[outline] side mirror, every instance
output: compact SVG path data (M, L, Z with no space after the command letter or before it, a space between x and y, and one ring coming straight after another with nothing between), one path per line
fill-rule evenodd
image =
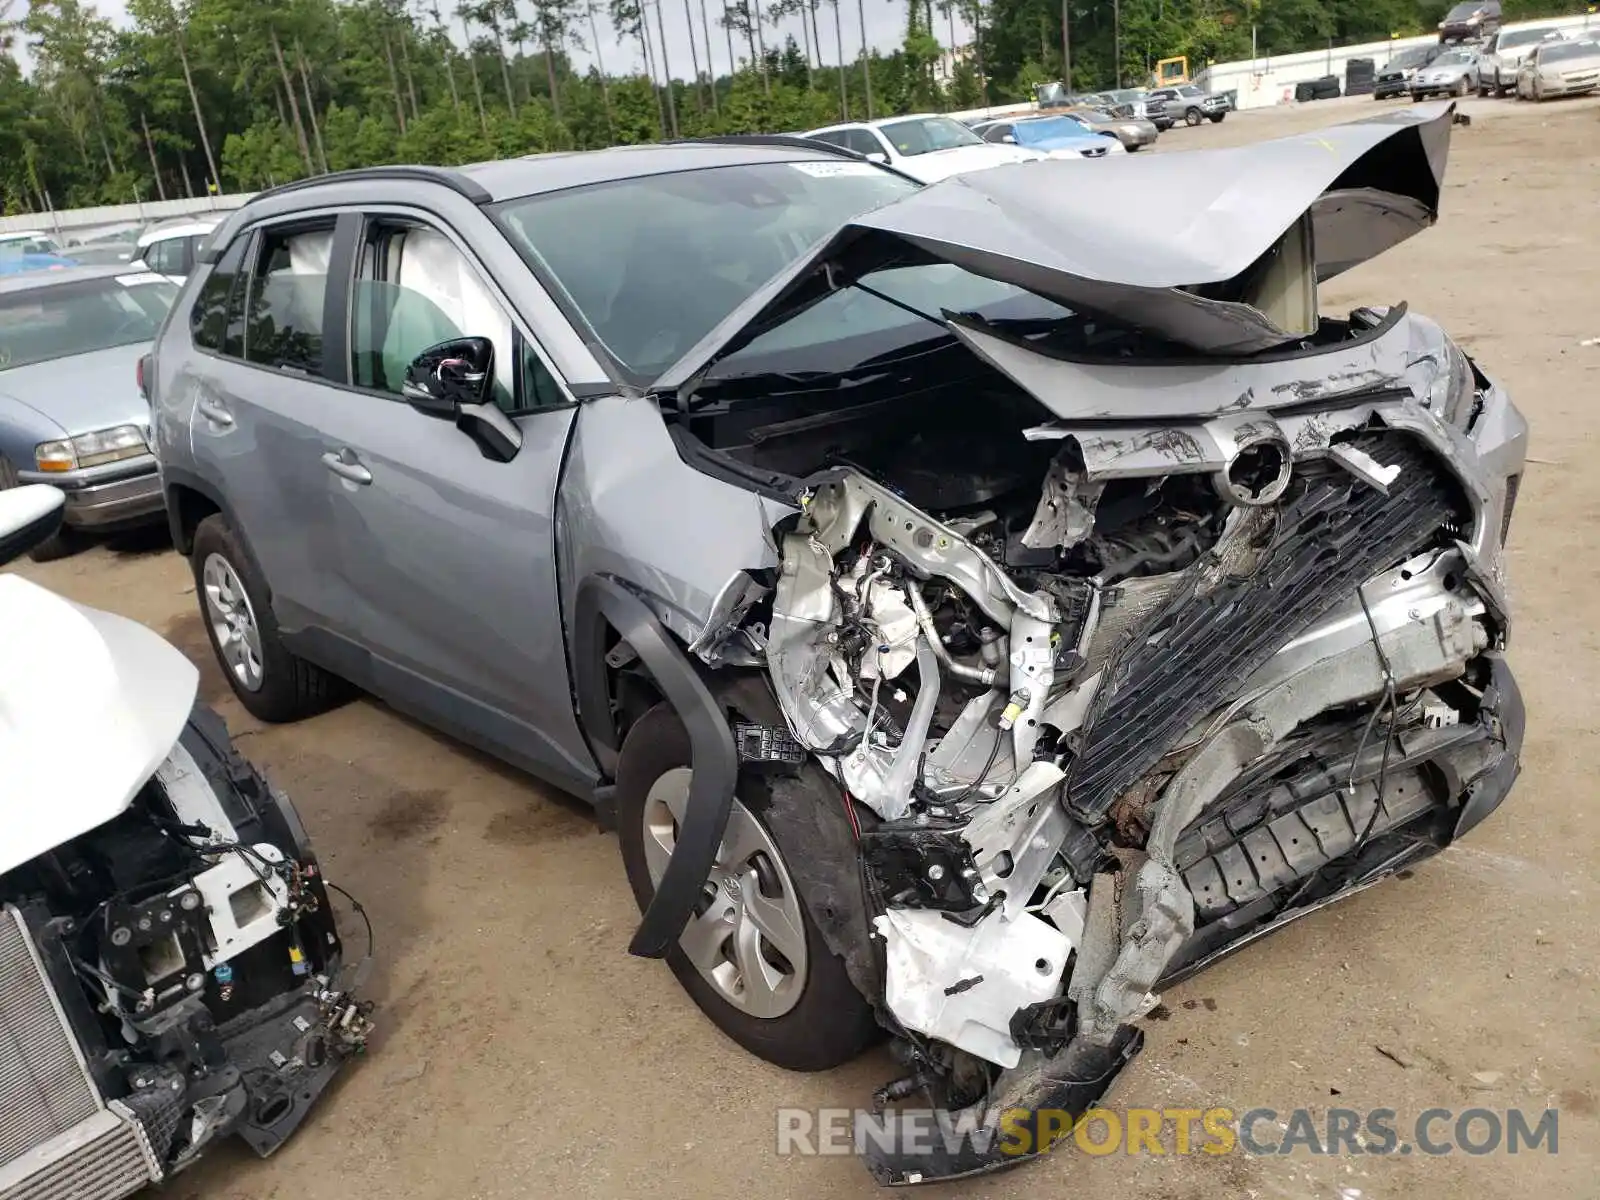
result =
M520 450L523 434L494 402L494 344L487 338L466 337L440 343L422 352L409 364L401 390L407 401L421 412L450 420L474 441L485 458L509 463Z
M1012 134L1006 134L1002 136L1002 141L1007 144L1016 145L1016 137Z
M7 563L48 540L60 527L64 514L65 494L51 485L37 484L12 488L0 493L0 565Z
M888 155L882 151L868 152L864 157L868 161L886 165L889 161Z

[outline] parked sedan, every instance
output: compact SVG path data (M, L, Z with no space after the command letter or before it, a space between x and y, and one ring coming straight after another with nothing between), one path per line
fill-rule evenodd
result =
M1582 94L1600 88L1600 42L1586 41L1555 41L1540 43L1523 61L1516 79L1517 98L1539 102L1554 97Z
M991 143L1017 146L1050 158L1102 158L1109 154L1124 153L1124 148L1115 135L1092 132L1066 114L1052 114L1047 116L1003 120L977 126L974 131L986 141Z
M1081 108L1061 114L1067 119L1076 123L1089 133L1117 139L1126 151L1133 152L1155 143L1159 136L1159 130L1154 123L1146 119L1131 117L1125 118L1114 116L1095 108Z
M1464 48L1446 51L1426 67L1415 72L1410 82L1410 94L1415 101L1438 95L1465 96L1478 89L1478 54L1476 50Z
M105 267L71 267L0 279L0 490L30 483L50 483L67 494L63 529L29 553L38 561L69 554L82 530L104 530L161 519L164 509L156 461L149 448L149 408L138 387L139 365L176 296L176 286L157 275Z
M1499 30L1502 18L1502 7L1499 0L1466 0L1452 7L1438 25L1438 38L1440 43L1477 40L1490 36Z
M933 183L952 176L1014 162L1037 160L1044 155L1020 146L987 142L972 129L945 115L931 114L836 125L810 131L801 136L858 153L869 160L891 166L922 183Z
M1440 43L1408 48L1394 55L1375 75L1374 99L1381 100L1407 94L1413 77L1420 70L1431 65L1446 50Z

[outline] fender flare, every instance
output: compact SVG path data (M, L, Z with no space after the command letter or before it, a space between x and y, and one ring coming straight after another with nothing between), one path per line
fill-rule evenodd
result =
M725 713L681 649L644 602L613 579L591 576L579 585L575 602L572 663L579 720L604 775L614 776L619 752L602 657L604 622L609 623L640 658L689 733L693 773L682 825L665 871L629 945L631 955L662 959L676 943L685 927L714 864L730 814L739 762Z

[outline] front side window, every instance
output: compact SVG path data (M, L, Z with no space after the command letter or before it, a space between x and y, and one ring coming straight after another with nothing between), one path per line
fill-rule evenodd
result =
M399 396L408 366L418 355L439 343L462 337L487 337L495 347L494 403L508 412L560 403L565 399L548 368L520 334L485 282L452 241L440 231L410 223L374 222L369 228L352 294L351 379L357 385Z
M981 143L981 139L965 126L948 117L925 117L887 123L879 127L881 132L902 156L911 157L927 153Z
M248 362L301 375L326 377L323 355L323 315L332 239L332 223L323 225L268 229L260 234L247 293L244 356Z
M0 296L0 371L152 340L176 297L176 287L154 274L141 273L63 283Z
M673 364L766 282L849 219L917 189L916 183L866 162L799 160L721 167L616 181L502 202L491 209L521 255L577 325L587 327L630 381L645 385Z
M865 128L858 128L847 131L849 148L863 155L877 154L882 155L886 153L886 148L874 132Z

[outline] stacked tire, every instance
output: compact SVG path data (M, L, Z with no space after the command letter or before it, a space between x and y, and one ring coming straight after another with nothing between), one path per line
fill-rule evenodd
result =
M1338 76L1328 75L1316 80L1299 83L1295 85L1295 99L1299 102L1336 98L1341 94Z
M1375 60L1370 58L1355 58L1348 61L1346 65L1344 95L1370 95L1375 89Z

